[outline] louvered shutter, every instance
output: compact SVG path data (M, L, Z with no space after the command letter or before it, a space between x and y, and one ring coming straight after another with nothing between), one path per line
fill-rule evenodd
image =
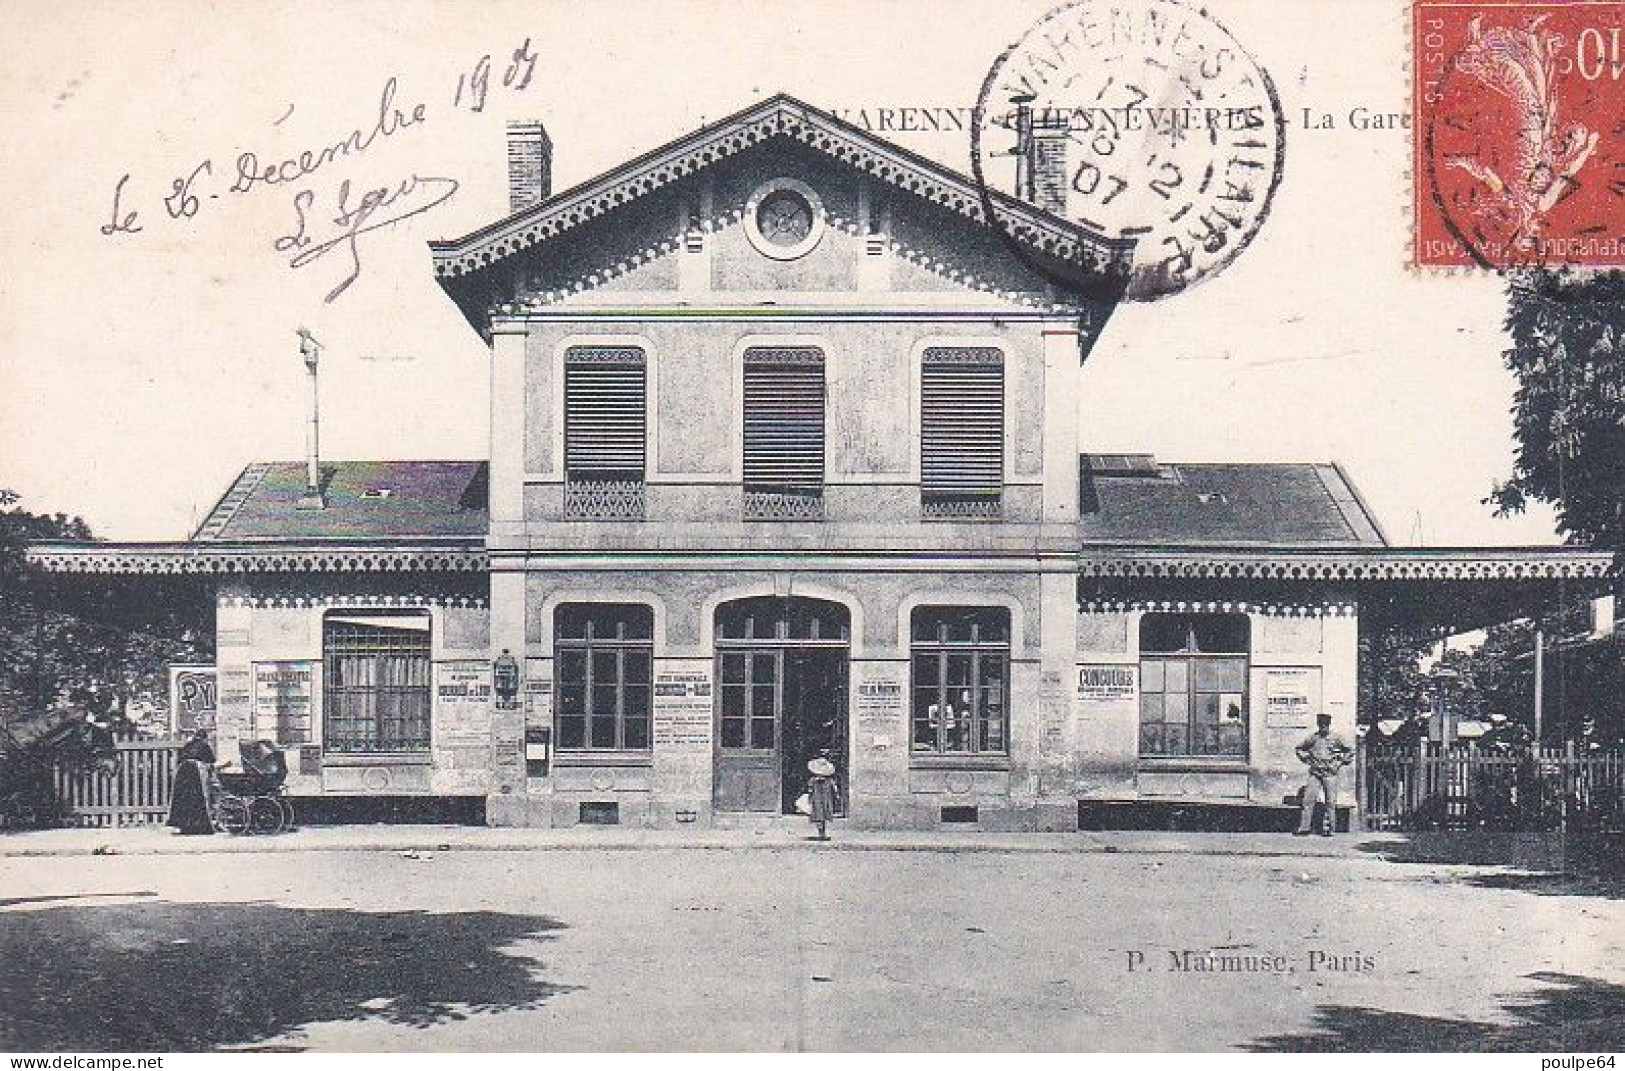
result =
M825 390L823 353L814 348L747 349L744 358L743 395L743 481L748 490L817 490L823 486L825 449Z
M1004 373L1002 352L991 348L929 348L923 355L921 406L921 488L926 498L953 499L996 499L1002 491L1004 459Z
M567 350L565 365L565 462L567 478L573 481L641 481L644 477L646 449L645 434L646 380L644 352L636 348L579 347Z

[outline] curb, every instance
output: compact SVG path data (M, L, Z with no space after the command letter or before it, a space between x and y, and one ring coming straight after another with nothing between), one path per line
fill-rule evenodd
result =
M882 842L865 840L814 842L800 840L582 841L519 842L508 840L485 843L430 841L403 841L362 843L222 842L184 846L163 844L126 846L104 843L81 846L0 847L0 860L14 858L231 855L359 852L433 855L467 852L584 852L739 851L888 852L892 853L1183 856L1309 859L1374 858L1355 849L1358 843L1351 838L1338 847L1318 846L1304 850L1240 847L1184 843L1167 845L1091 843L1026 844L1005 842L957 843L921 841Z

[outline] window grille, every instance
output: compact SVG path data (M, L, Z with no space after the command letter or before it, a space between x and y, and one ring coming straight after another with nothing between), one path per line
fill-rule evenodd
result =
M329 615L324 621L324 750L336 753L383 753L428 751L430 743L430 633L428 613L392 615Z
M823 353L815 348L747 349L744 358L743 385L743 477L746 518L768 520L822 519L825 469L825 375Z
M647 750L650 746L653 639L653 611L647 606L631 604L565 604L555 614L555 673L557 746L562 750Z
M992 518L1000 515L1004 465L1004 369L1002 352L992 348L935 348L928 348L923 355L921 398L921 493L925 515L949 518Z
M632 520L644 517L644 486L646 459L646 364L643 350L631 347L576 347L566 351L564 392L566 516L573 519Z
M913 707L912 751L917 754L1007 754L1010 628L1009 610L998 608L919 607L913 613L911 647Z

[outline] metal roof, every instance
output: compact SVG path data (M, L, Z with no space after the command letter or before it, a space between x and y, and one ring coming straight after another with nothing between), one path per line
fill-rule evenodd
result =
M1344 472L1336 464L1308 463L1284 464L1157 464L1144 454L1095 455L1084 455L1080 473L1080 533L1083 545L1170 547L1233 546L1310 547L1379 547L1387 544L1383 534Z
M483 461L340 461L321 463L324 509L299 509L299 502L306 489L306 465L301 462L261 463L247 466L194 533L192 541L205 543L336 539L350 541L399 538L460 537L483 538L488 528L487 482L488 464Z

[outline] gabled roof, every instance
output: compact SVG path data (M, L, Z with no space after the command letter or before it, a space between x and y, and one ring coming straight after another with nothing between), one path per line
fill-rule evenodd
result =
M773 138L787 138L819 150L897 188L923 198L979 224L988 222L982 191L971 178L871 134L824 111L781 93L642 155L599 176L462 237L430 242L436 275L444 279L471 274L703 168ZM1134 242L1110 238L1042 210L1002 191L987 191L1006 233L1034 253L1103 274L1125 268Z
M1147 455L1084 455L1081 468L1080 519L1082 542L1087 545L1179 547L1268 545L1274 547L1373 547L1387 545L1379 528L1343 471L1335 464L1158 464Z
M260 463L247 466L192 536L196 544L272 540L339 539L349 541L410 538L483 537L488 527L487 463L482 461L326 461L321 466L325 505L323 509L299 509L306 486L306 465L299 462Z

